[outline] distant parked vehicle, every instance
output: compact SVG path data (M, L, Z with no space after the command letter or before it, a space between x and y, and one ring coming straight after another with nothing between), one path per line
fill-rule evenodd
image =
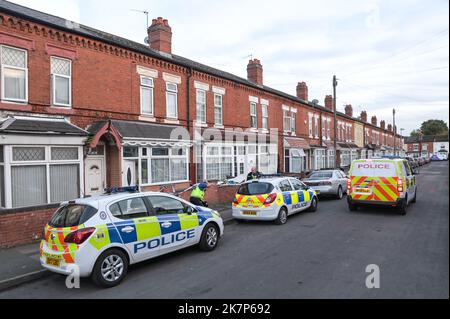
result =
M418 161L419 166L423 166L425 163L425 158L424 157L420 157L419 156Z
M431 156L430 160L433 161L441 161L441 159L435 154Z
M418 164L417 160L411 157L406 157L406 161L407 160L409 164L411 169L414 173L418 173L419 168L419 164Z
M313 171L309 177L304 179L303 182L314 190L320 195L329 195L336 196L336 198L341 199L346 191L346 187L347 177L342 170L321 170L319 171Z

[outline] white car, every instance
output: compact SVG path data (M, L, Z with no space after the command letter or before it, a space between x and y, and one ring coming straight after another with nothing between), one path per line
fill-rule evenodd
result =
M260 179L243 183L238 190L232 205L232 214L235 219L240 220L260 220L275 221L275 223L280 225L286 223L288 216L304 210L317 211L318 200L316 192L297 179L288 177L278 177L276 178Z
M119 284L126 274L129 265L193 245L199 244L201 250L210 251L215 249L224 230L223 222L218 212L204 207L198 207L184 200L166 193L148 192L122 192L74 200L62 203L45 228L45 236L40 245L40 259L41 265L51 271L63 274L69 274L77 267L81 277L91 276L94 282L100 286L111 287Z

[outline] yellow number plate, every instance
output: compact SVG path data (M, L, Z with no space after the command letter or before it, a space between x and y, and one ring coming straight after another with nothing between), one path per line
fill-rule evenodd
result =
M245 215L253 215L253 216L257 215L257 212L255 211L243 211L242 214Z
M356 187L355 192L360 193L371 193L371 190L368 188L357 188Z
M57 267L60 267L60 261L59 259L51 258L47 257L46 260L46 264L49 265Z

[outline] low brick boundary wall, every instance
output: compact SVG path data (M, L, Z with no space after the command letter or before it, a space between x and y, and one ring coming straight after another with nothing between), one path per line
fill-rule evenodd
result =
M51 207L30 209L26 210L0 210L0 248L6 248L29 243L42 239L45 226L57 208L57 204ZM239 185L219 185L211 184L206 191L205 198L209 205L225 204L229 202L230 206ZM180 197L189 201L190 191L181 194ZM146 189L149 190L157 191L160 189L155 187L154 189ZM189 187L188 183L187 185L181 185L185 188ZM170 187L166 191L171 192Z

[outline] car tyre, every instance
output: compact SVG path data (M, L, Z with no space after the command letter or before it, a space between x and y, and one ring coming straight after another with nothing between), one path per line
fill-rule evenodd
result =
M407 198L406 198L402 201L401 205L398 208L399 214L402 215L406 215L407 211L408 204L407 203Z
M357 211L357 207L358 208L356 204L348 203L348 207L349 211Z
M210 251L214 250L217 246L219 239L220 234L219 229L215 224L209 223L204 227L199 244L200 249L203 251Z
M116 286L123 280L127 273L129 263L126 255L119 249L112 248L103 252L97 259L93 269L92 278L93 282L97 285L106 288L110 288Z
M415 193L413 199L412 198L412 203L416 203L417 197L417 187L416 185Z
M286 223L287 221L287 211L285 207L281 208L276 219L275 220L275 224L278 225L282 225Z
M311 202L311 204L309 208L308 207L308 212L315 212L317 211L318 201L317 197L315 196L314 196Z
M339 184L338 190L336 196L338 200L339 198L339 200L343 198L343 190L341 186Z

